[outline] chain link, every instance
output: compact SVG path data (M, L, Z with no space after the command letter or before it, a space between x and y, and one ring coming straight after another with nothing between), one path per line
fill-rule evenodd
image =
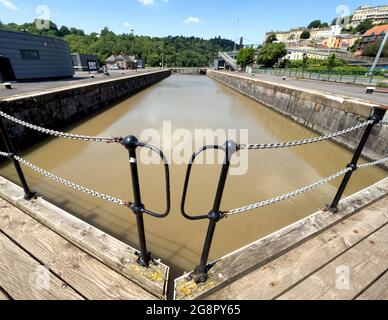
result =
M74 134L70 134L49 129L38 126L21 120L7 114L1 111L0 112L0 116L8 120L28 128L45 134L57 137L73 140L77 140L86 142L109 143L118 143L122 141L122 137L99 137L89 136Z
M13 158L21 164L42 175L54 181L64 185L78 191L82 192L99 199L114 203L115 204L126 206L130 206L134 205L131 202L127 202L118 198L107 195L90 189L79 185L65 179L59 177L42 169L18 156L10 154L4 152L0 152L0 156L9 158Z
M307 186L297 190L274 198L264 201L259 202L254 204L230 210L224 213L224 216L227 217L250 211L268 206L274 204L278 203L284 200L287 200L294 197L317 188L327 183L340 177L353 169L349 167L339 172L316 183ZM388 161L388 157L382 159L362 165L357 166L358 169L364 169L380 164L384 163Z
M344 130L335 133L329 134L323 136L305 139L303 140L293 141L285 143L260 144L247 144L249 145L244 144L240 145L240 149L255 150L262 150L273 149L286 148L304 145L310 144L323 141L332 139L339 136L344 135L349 133L363 128L369 125L374 123L373 119Z

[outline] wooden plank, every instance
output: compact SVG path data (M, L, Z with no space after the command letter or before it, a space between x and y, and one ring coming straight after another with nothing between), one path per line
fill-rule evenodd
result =
M356 298L366 288L384 273L388 268L388 225L385 226L326 266L315 273L299 284L288 291L279 298L281 300L351 300ZM341 280L339 272L340 269L344 270L347 269L349 280Z
M114 270L118 272L144 289L157 297L161 299L165 299L167 294L167 287L169 271L169 267L161 263L152 263L149 268L143 268L137 262L138 257L137 250L81 220L56 206L39 197L31 201L27 201L23 199L23 190L18 186L2 177L0 177L0 197L17 207L41 223Z
M280 295L288 289L304 279L329 262L383 226L388 223L388 214L385 209L388 208L388 196L373 205L359 212L318 236L311 239L282 256L250 274L226 287L207 297L207 299L214 300L222 300L237 299L246 300L250 299L259 300L266 300L273 299Z
M34 259L10 240L0 231L0 286L15 299L20 300L80 300L84 299L64 282L54 275L48 272L39 262Z
M356 299L358 300L388 300L388 270L387 270L384 275L380 278L369 288Z
M325 211L320 211L281 230L249 245L216 261L215 265L210 271L208 281L204 284L197 285L192 281L188 281L186 275L175 280L175 299L179 300L184 299L203 299L220 289L225 287L271 261L286 253L295 247L349 217L370 204L384 197L388 192L388 177L378 183L343 200L339 206L339 213L335 214Z
M92 300L143 300L156 299L156 297L150 294L140 287L121 275L87 254L38 222L0 198L0 228L7 236L11 238L48 268L85 297Z
M0 286L0 301L3 301L10 300L9 296L8 296L4 290L4 288L3 290Z

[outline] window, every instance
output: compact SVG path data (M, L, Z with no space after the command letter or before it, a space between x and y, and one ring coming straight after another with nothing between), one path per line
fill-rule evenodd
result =
M23 59L28 60L39 60L40 58L39 52L36 50L29 50L24 49L20 50Z

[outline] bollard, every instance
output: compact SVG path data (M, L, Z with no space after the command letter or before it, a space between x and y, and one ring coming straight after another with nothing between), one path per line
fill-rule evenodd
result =
M170 211L170 203L171 199L170 192L170 185L169 168L166 157L164 155L159 149L150 145L140 143L136 137L132 136L129 136L122 140L122 145L128 150L129 154L130 166L134 203L128 207L135 213L137 225L140 249L139 258L137 262L144 267L149 267L149 265L152 260L151 254L147 249L144 222L144 214L147 214L157 218L163 218L167 217ZM164 162L166 179L166 196L167 208L165 213L161 214L147 210L142 202L140 183L138 170L137 151L138 148L148 148L158 153Z
M182 197L181 210L183 216L190 220L198 220L209 219L209 223L201 256L200 263L195 269L193 273L189 275L189 280L194 280L197 284L206 282L208 278L208 271L212 268L208 264L209 256L217 223L224 218L224 214L220 209L226 183L229 172L231 157L239 150L239 146L233 141L228 141L222 146L208 146L204 147L195 153L192 158L188 168ZM207 215L191 216L186 213L185 208L186 198L193 164L197 156L203 152L210 149L225 151L225 159L221 171L215 198L212 210Z
M377 108L374 108L373 115L368 119L373 121L373 123L367 126L359 144L354 154L353 158L351 162L347 167L351 169L351 171L347 172L339 188L331 205L327 207L327 210L333 213L338 213L338 207L339 203L348 184L354 172L358 169L357 165L367 141L375 125L379 123L384 117L386 110Z
M20 164L14 157L17 155L13 144L10 138L7 130L4 124L4 120L0 117L0 130L3 140L5 146L9 155L9 159L12 160L19 179L22 187L24 191L24 199L26 200L30 200L36 197L36 193L31 191L29 187Z

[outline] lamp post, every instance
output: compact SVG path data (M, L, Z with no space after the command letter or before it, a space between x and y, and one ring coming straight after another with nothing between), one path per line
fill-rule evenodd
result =
M385 36L380 47L373 64L369 72L370 75L373 75L375 71L377 65L379 61L384 48L388 40L388 30L385 31Z

